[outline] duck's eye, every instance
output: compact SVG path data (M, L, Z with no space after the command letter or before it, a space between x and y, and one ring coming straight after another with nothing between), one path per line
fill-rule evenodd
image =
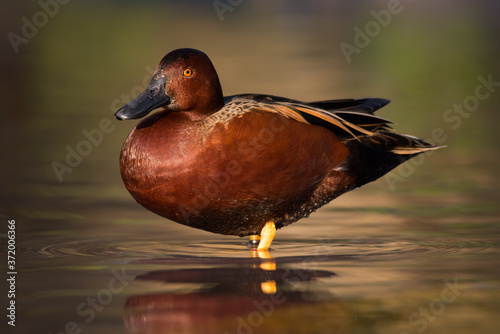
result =
M192 75L192 70L188 68L184 70L183 75L186 77L188 77Z

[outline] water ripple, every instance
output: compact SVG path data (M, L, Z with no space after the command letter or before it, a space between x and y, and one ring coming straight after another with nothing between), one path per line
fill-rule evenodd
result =
M249 249L241 242L224 243L216 242L197 242L192 240L188 243L184 242L173 243L156 240L126 241L120 240L113 241L98 239L81 240L44 244L39 241L32 241L32 244L19 250L22 255L39 256L46 258L77 257L121 258L131 260L173 258L194 258L207 257L224 259L231 258L249 258ZM399 241L375 239L356 239L354 240L336 240L325 242L313 242L279 241L274 244L270 254L275 258L309 257L338 259L345 258L356 258L361 260L400 258L417 253L444 254L462 254L470 252L476 252L488 251L492 245L480 245L455 241L450 242L434 243L419 241Z

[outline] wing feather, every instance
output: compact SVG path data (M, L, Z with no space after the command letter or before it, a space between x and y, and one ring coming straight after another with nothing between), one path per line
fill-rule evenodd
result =
M241 105L245 111L260 110L276 113L299 122L325 127L334 133L342 140L346 142L353 140L363 143L368 146L391 152L395 154L409 156L444 147L442 146L435 146L413 136L404 135L393 132L390 126L393 122L387 119L372 114L377 110L388 104L390 100L375 98L351 99L320 101L305 103L299 101L268 95L246 94L227 97L226 104L235 103Z

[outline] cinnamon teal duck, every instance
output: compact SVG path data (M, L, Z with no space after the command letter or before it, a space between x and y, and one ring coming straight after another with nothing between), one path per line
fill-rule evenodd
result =
M389 103L386 99L372 98L332 100L306 103L291 99L261 94L244 94L224 97L217 73L209 58L203 52L192 49L178 49L169 53L161 60L146 90L134 100L120 108L114 115L120 120L143 118L154 110L159 110L138 123L127 138L121 151L120 168L124 184L135 200L149 210L168 219L191 227L225 235L250 236L258 250L268 250L276 230L307 216L340 195L379 178L403 162L421 153L439 148L415 137L394 133L390 127L391 121L374 115L375 111Z

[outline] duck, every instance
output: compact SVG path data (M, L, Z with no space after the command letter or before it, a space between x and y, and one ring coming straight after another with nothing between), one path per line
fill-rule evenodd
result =
M117 110L114 116L119 120L143 119L133 129L124 142L119 159L121 176L127 190L137 202L147 209L167 219L190 227L224 235L250 236L251 249L267 252L278 230L303 218L343 194L379 178L410 158L441 147L409 135L399 134L392 129L392 122L373 113L388 104L390 100L379 98L336 99L313 102L307 102L264 94L241 94L224 97L218 75L209 57L200 50L184 48L171 51L162 58L147 88L137 97Z

